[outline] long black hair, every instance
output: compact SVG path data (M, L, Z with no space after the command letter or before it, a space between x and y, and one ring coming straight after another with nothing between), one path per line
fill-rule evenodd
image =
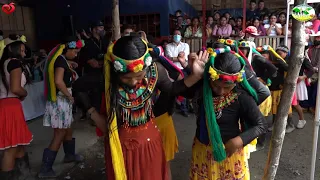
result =
M21 45L26 45L21 41L16 41L12 43L11 43L5 47L2 57L0 61L0 70L1 80L3 84L7 91L9 90L9 85L7 81L5 73L5 69L4 64L6 60L14 58L20 61L20 63L23 59L21 55ZM31 82L30 74L29 73L24 66L21 65L22 70L25 75L28 84L29 83Z
M147 47L140 37L132 36L125 36L116 41L114 45L113 50L113 54L120 58L128 60L133 60L137 59L141 57L146 53ZM112 64L110 64L110 93L109 91L111 98L110 107L111 109L115 109L117 114L118 106L118 100L117 95L119 87L119 73L115 72L115 71ZM111 123L114 115L116 115L114 113L110 113L108 114L107 115L108 123ZM107 62L110 63L112 62Z

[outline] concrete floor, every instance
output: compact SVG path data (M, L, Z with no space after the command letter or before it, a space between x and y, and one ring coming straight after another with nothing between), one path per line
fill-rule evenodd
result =
M62 163L64 153L61 148L53 168L61 175L58 180L68 179L75 180L105 180L104 163L103 152L104 154L103 143L95 136L95 128L89 125L89 121L77 121L74 126L74 137L76 137L76 147L78 152L85 156L86 162L77 165L71 164L66 165ZM293 133L286 135L284 143L279 166L276 178L278 180L305 180L309 179L311 159L313 128L313 117L310 113L305 113L307 124L305 128L301 130L295 130ZM172 163L172 174L174 180L187 180L188 176L192 143L195 132L195 116L191 115L190 117L186 118L178 114L174 114L174 121L179 141L179 151ZM47 147L51 140L53 133L52 129L43 127L41 117L27 123L34 136L33 142L27 149L30 156L30 161L33 171L35 175L39 170L41 163L43 149ZM251 173L251 179L255 179L260 180L263 174L265 164L267 157L268 147L263 150L252 154L249 162ZM318 158L317 161L316 179L320 179L320 166ZM294 119L297 119L297 115L294 112ZM271 133L268 133L268 137L270 138Z
M286 135L284 143L279 166L276 178L278 180L307 180L310 176L311 155L313 134L313 117L310 113L305 113L307 124L305 128L301 130L296 130L290 134ZM176 156L171 165L173 178L175 180L185 180L189 179L188 176L192 143L195 132L195 116L193 115L188 118L186 118L178 114L174 114L174 120L179 142L179 152ZM77 166L61 175L60 180L67 178L65 177L75 180L105 180L104 167L104 161L101 157L101 152L103 152L103 144L100 142L91 147L89 151L84 152L86 158L86 162ZM261 180L263 175L265 163L266 163L268 151L268 146L263 150L252 154L249 162L251 174L251 179ZM320 165L318 159L317 162L316 179L320 179ZM294 112L294 119L297 120L298 116ZM270 139L271 133L268 133L268 140Z

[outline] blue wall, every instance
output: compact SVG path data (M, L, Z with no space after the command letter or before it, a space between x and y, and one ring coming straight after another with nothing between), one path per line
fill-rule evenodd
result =
M73 14L74 22L76 29L89 27L88 26L91 21L102 20L106 16L111 15L112 11L112 0L91 0L87 1L83 0L53 0L49 1L45 0L37 0L34 5L38 40L58 40L63 35L61 34L63 27L63 18ZM183 0L119 0L120 14L132 14L155 13L160 13L160 32L161 36L165 36L169 35L169 14L174 14L175 11L179 9L191 16L195 16L197 12L192 6ZM70 5L69 9L67 5Z

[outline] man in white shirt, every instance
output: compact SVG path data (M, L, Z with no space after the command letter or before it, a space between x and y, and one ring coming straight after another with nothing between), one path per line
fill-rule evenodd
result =
M173 36L173 42L171 43L166 46L166 57L167 57L173 61L175 65L181 69L183 69L183 67L180 62L187 62L187 57L188 57L190 53L190 49L188 44L186 43L181 42L182 36L181 37L181 33L179 30L175 30Z
M166 49L166 54L165 52L166 57L173 61L176 66L181 69L185 69L184 68L182 68L187 66L187 57L188 57L190 53L190 49L188 44L186 43L181 42L182 36L181 37L181 33L179 30L175 30L173 36L173 42L169 44L167 44ZM188 109L187 100L184 98L183 98L180 103L180 107L181 113L183 116L188 117Z

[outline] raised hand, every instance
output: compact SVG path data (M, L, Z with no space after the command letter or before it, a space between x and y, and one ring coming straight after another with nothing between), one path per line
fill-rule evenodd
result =
M209 54L205 49L204 53L203 51L200 51L199 55L197 55L196 54L195 59L192 66L192 74L198 77L202 78L204 72L205 66L205 64L208 62Z

